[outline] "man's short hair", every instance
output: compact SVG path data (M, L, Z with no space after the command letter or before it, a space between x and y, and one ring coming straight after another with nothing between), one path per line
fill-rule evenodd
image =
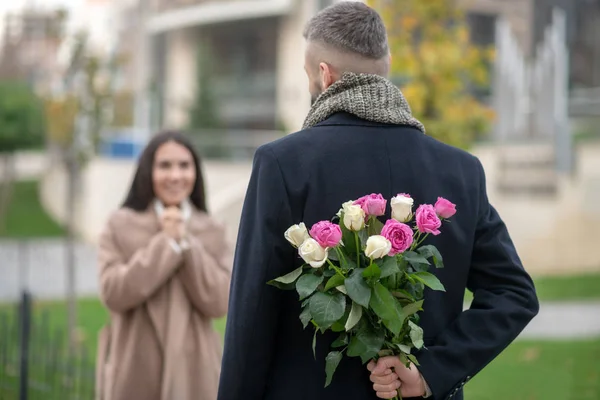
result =
M374 10L361 2L351 1L344 1L325 8L317 14L307 23L304 33L304 38L309 41L321 42L345 53L354 53L368 59L378 60L389 55L389 50L386 29L381 16Z

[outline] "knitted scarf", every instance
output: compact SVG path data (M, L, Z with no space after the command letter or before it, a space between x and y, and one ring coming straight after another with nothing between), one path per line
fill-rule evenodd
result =
M333 84L321 94L313 105L303 125L303 129L309 128L323 121L338 112L346 112L369 121L382 123L413 126L425 133L425 129L422 123L412 116L410 106L399 89L383 76L368 74L344 73L341 79Z

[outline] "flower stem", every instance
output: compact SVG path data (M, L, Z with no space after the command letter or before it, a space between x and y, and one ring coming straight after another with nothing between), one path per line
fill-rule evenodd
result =
M342 261L347 264L345 257L343 253L339 248L340 247L335 247L335 250L338 256L341 260Z
M357 252L357 267L360 268L360 251L361 251L359 243L359 238L358 233L355 232L355 240Z
M419 241L418 242L416 246L417 247L421 245L429 235L429 233L425 234L427 235L423 235L425 236Z
M341 270L337 267L328 259L327 260L327 261L332 268L340 275L345 278L345 276Z

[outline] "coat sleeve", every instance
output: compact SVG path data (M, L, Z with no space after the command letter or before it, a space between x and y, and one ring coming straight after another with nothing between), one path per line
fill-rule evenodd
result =
M505 225L496 210L489 204L486 192L485 175L481 163L477 160L480 181L479 190L479 210L467 287L474 295L474 299L469 310L462 313L459 318L436 338L435 343L417 354L420 365L419 369L430 387L434 399L449 399L462 388L464 384L502 352L520 333L539 311L539 305L533 282L523 267Z
M136 251L130 259L126 260L115 240L113 223L116 217L112 217L109 221L99 240L100 297L106 306L114 312L124 312L139 306L155 293L175 272L182 261L182 255L175 251L168 237L162 232L155 235L150 241L147 246Z
M224 230L215 225L209 234L214 236L210 239L213 245L209 247L215 249L214 255L209 252L200 238L193 236L186 238L188 244L187 249L183 251L184 263L178 274L187 294L195 308L204 315L211 318L218 318L224 316L227 311L231 273L231 262L230 249L227 243Z
M279 165L272 151L267 147L262 147L256 152L252 173L243 208L234 262L223 358L218 400L245 399L263 399L268 381L279 315L281 290L267 285L267 281L285 273L293 264L294 250L285 240L283 235L286 228L292 225L292 217L286 189Z

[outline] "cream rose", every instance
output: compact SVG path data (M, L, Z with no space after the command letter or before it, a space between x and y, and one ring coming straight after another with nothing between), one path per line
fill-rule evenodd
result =
M404 223L410 221L412 217L412 211L414 200L409 196L404 194L400 194L392 198L390 202L392 211L392 218L400 222Z
M379 235L375 235L368 238L366 245L365 254L371 259L377 259L382 258L390 253L392 247L392 243L387 239L383 236Z
M344 211L344 207L346 207L354 204L354 200L350 200L342 204L342 208L340 208L340 209L336 215L337 215L337 217L341 218L341 216Z
M314 268L320 268L327 261L328 257L328 250L320 246L318 242L311 238L307 238L298 249L299 254L304 261Z
M306 227L304 223L301 223L296 225L291 226L284 234L285 238L294 246L297 248L301 246L304 241L310 237Z
M343 222L346 228L352 231L359 231L364 228L365 224L365 213L361 206L345 203L343 207L344 217Z

